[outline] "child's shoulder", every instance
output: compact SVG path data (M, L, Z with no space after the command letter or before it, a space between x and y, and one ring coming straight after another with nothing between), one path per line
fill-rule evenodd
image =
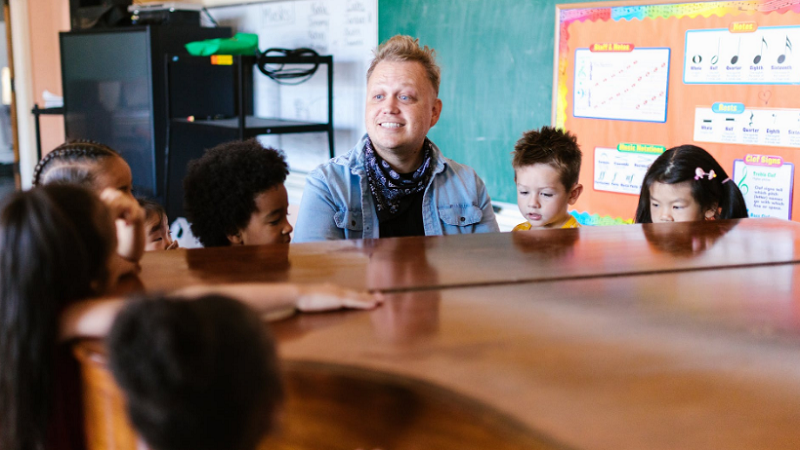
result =
M578 221L571 213L569 218L564 224L561 228L563 229L574 228L579 228L582 226L581 225Z
M512 230L512 232L515 231L527 231L531 229L531 224L528 222L524 222L515 226Z

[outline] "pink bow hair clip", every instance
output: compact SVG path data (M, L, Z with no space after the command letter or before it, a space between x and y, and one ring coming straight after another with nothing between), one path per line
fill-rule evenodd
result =
M706 173L702 168L698 167L697 167L695 171L695 175L694 179L699 180L705 177L709 180L711 180L716 177L716 175L713 169Z

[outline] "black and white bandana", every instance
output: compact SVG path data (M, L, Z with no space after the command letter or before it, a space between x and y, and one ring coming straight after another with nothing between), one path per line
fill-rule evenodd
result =
M388 163L381 158L373 148L370 138L367 138L365 148L365 163L369 187L375 201L379 220L382 221L404 211L404 199L412 194L422 192L429 182L432 172L432 143L426 138L423 144L424 153L423 162L417 170L411 175L402 175L393 170Z

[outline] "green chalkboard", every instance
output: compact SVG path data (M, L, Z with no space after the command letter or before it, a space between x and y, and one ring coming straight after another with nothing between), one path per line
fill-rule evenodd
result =
M378 33L380 43L396 34L406 34L420 39L421 43L435 48L442 71L440 94L444 106L440 121L428 135L449 158L473 167L486 183L491 197L496 201L517 203L510 152L524 131L551 123L555 19L555 5L577 1L528 0L378 0Z

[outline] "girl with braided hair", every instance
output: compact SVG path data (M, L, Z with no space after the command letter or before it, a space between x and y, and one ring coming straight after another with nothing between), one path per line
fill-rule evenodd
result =
M37 165L34 171L33 187L57 184L61 185L65 184L82 186L103 197L104 201L124 205L132 211L127 220L116 220L117 238L117 257L111 269L115 277L138 271L138 263L143 255L145 245L144 214L132 194L132 176L130 166L118 153L106 145L86 140L79 140L60 145L44 157Z
M132 197L132 176L130 166L117 152L105 145L96 142L84 140L79 140L60 145L48 154L39 162L34 170L33 181L33 186L38 186L59 183L78 184L100 193L106 188L114 188L127 195Z

